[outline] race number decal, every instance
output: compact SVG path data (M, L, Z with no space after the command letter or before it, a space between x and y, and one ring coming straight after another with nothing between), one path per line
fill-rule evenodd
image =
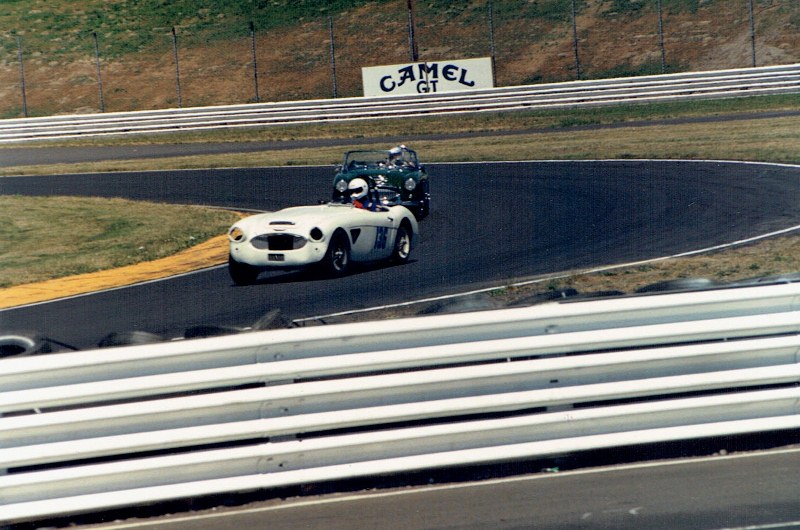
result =
M388 227L378 227L377 229L376 238L374 246L374 249L378 250L382 250L386 248L388 236Z

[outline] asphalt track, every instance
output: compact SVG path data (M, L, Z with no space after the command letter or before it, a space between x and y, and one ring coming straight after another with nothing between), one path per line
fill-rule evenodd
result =
M797 481L800 452L796 449L783 451L658 462L640 465L604 467L573 472L539 473L501 479L362 492L354 495L282 500L278 499L233 510L224 508L197 514L109 525L109 529L215 530L247 528L277 530L302 528L308 530L380 528L401 530L486 528L497 529L714 529L719 528L786 529L799 527Z
M587 162L533 162L429 165L434 211L421 224L421 239L409 264L394 267L380 266L363 268L342 279L318 279L306 273L269 273L253 286L234 287L224 266L166 280L41 304L0 311L0 330L35 330L77 348L90 348L110 332L138 330L179 337L187 327L205 324L247 326L272 309L281 309L288 318L301 318L491 286L544 273L645 259L688 251L739 240L800 224L800 169L791 166L679 161L653 162L632 160ZM0 178L0 194L87 195L265 210L310 203L327 197L332 177L332 167L298 167L286 168L203 170Z

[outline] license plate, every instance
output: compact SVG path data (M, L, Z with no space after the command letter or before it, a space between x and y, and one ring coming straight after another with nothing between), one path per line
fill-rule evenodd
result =
M282 254L269 254L268 257L268 261L282 262L285 260L285 256Z

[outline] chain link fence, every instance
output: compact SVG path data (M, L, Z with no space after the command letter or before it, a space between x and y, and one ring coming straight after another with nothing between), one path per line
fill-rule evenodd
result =
M90 113L340 97L362 96L361 67L369 66L492 56L496 85L505 86L570 80L793 63L800 61L800 2L793 0L499 0L478 1L394 0L373 2L339 2L325 14L307 9L292 25L274 24L264 28L263 18L246 20L245 14L198 8L193 15L176 11L174 25L127 28L123 11L113 17L105 11L94 13L94 20L63 28L46 17L32 20L30 26L0 34L0 118L76 113ZM125 2L109 4L118 10Z

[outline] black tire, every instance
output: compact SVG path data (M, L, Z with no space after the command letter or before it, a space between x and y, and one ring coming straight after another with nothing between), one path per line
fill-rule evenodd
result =
M407 222L402 223L398 229L395 240L391 260L396 263L404 263L408 261L410 257L412 246L412 242L413 234L408 225Z
M236 285L248 285L254 283L260 271L255 267L238 262L229 255L228 264L228 269L230 277Z
M33 332L13 333L8 332L0 335L0 358L34 355L47 353L51 353L54 351L47 338Z
M130 331L128 332L114 332L107 335L98 343L98 347L102 348L152 344L164 342L164 338L156 334L143 331Z
M338 277L346 274L350 265L350 246L348 238L344 232L338 231L333 234L325 256L321 263L326 274L333 277Z

